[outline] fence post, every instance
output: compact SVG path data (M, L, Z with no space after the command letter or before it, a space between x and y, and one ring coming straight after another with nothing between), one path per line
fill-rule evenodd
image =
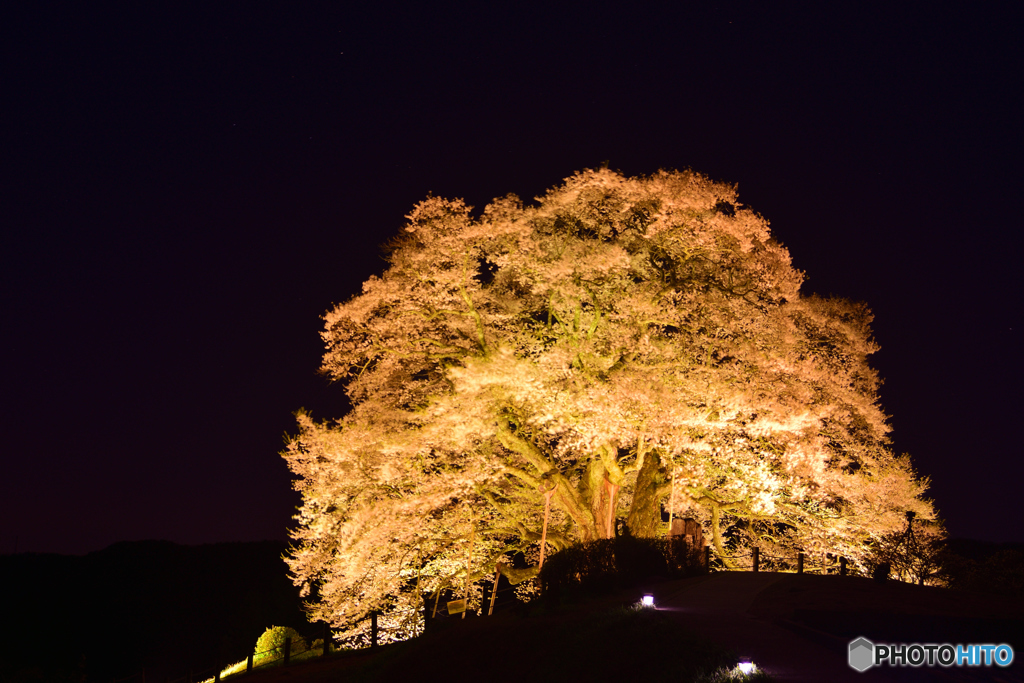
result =
M373 611L371 614L371 647L376 647L378 644L378 625L377 612Z
M804 554L802 551L798 553L797 564L797 573L802 575L804 566Z
M847 561L845 557L840 557L840 576L847 576Z
M253 663L254 655L251 651L248 655L247 660L246 673L251 673L253 668Z
M756 573L759 571L759 547L754 547L752 551L753 561L753 566L752 571Z

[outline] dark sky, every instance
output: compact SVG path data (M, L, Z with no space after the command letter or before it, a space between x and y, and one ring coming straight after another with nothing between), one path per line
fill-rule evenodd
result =
M807 277L806 291L867 301L874 311L883 406L892 416L894 448L913 456L954 536L1024 542L1019 490L1024 373L1021 268L1022 8L1016 3L930 7L927 13L867 3L717 4L654 10L591 2L552 9L518 3L397 9L381 3L236 3L31 4L0 16L0 228L0 330L4 363L0 412L0 550L84 553L120 540L157 538L187 543L284 538L297 502L280 450L299 406L326 418L344 411L343 391L318 376L320 316L384 266L380 248L428 191L479 205L511 191L529 200L577 170L603 163L630 175L687 167L739 185L740 200L764 215Z

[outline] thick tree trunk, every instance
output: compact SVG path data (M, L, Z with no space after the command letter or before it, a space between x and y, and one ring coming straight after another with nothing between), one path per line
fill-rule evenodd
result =
M593 511L596 525L596 538L612 538L615 534L615 514L618 503L620 487L612 483L607 479L602 479L594 493Z
M661 523L661 500L665 497L667 477L658 454L654 451L650 451L645 454L643 463L637 477L632 503L626 523L632 536L643 538L653 538L662 534Z
M615 481L618 477L607 469L600 459L595 458L590 463L579 487L581 499L588 505L594 525L588 528L579 527L580 538L583 542L605 538L612 538L615 534L615 520L621 482Z

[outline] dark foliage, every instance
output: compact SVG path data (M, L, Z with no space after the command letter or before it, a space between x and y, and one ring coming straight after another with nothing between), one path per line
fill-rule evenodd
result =
M551 602L631 587L652 579L677 578L706 572L699 549L690 547L681 539L643 539L624 535L614 538L573 545L550 556L545 562L540 578L545 600Z
M941 559L944 545L941 535L935 533L934 525L916 521L914 512L906 512L907 524L903 531L889 534L874 546L869 563L872 568L872 577L877 581L883 582L890 578L905 582L921 584L940 575Z
M1024 597L1024 544L1001 544L962 540L950 540L941 554L942 575L949 587L958 589L1004 595L1008 597Z

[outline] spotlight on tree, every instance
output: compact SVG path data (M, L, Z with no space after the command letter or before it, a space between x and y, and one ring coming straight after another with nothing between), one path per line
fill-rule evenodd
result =
M655 602L653 594L645 594L642 598L642 603L643 607L655 607Z
M756 671L756 667L749 657L741 657L737 666L741 673L745 675L751 674Z

